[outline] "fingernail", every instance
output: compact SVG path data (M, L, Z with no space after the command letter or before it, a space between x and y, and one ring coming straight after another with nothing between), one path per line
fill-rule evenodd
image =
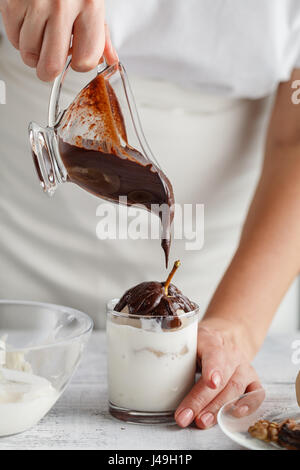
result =
M244 405L240 407L239 407L238 411L239 411L240 416L244 416L248 414L249 410L249 406L248 405Z
M221 377L219 373L218 372L214 372L212 375L211 380L215 387L215 388L219 388L219 387L221 383Z
M192 421L194 416L194 413L192 409L188 408L187 409L183 409L176 418L177 423L181 426L184 427L188 426Z
M214 421L214 415L212 413L208 412L209 413L205 413L200 419L202 423L205 427L208 427L212 425Z

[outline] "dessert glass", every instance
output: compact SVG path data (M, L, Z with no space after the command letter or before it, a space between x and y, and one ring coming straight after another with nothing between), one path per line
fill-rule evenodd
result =
M174 413L177 407L194 384L196 368L197 336L199 310L198 306L194 311L180 314L181 327L171 328L175 317L147 316L134 315L115 311L114 308L119 299L114 299L107 304L107 332L108 366L109 410L114 417L127 422L145 424L174 423Z

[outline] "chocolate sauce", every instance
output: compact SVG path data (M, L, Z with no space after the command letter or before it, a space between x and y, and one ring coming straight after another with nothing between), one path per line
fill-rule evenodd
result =
M112 87L102 76L98 75L76 98L64 115L59 133L59 151L68 174L68 180L99 197L117 203L120 197L127 197L127 205L140 204L150 211L156 212L162 223L162 239L161 244L165 254L166 267L167 267L171 240L170 228L174 215L173 209L174 199L173 190L170 182L161 169L144 157L140 152L133 148L128 143L124 120L119 103ZM86 129L88 120L88 130L85 135L74 135L80 125ZM168 210L162 213L156 206L161 206L163 203ZM73 136L68 138L68 134Z
M288 420L281 424L278 436L278 443L282 446L287 448L291 450L300 450L300 423L293 420Z
M121 312L126 306L128 309L128 313L132 315L151 316L157 316L161 317L162 325L163 328L175 328L181 326L181 321L177 313L179 309L185 312L189 312L196 309L196 305L185 296L182 293L175 285L170 284L168 288L168 293L167 295L164 288L165 282L143 282L126 291L115 307L115 311ZM174 317L170 320L169 318L164 319L163 317Z

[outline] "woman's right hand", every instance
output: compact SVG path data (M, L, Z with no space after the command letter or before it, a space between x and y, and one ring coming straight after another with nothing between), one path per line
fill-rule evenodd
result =
M72 48L72 61L71 65L74 70L84 72L93 69L98 63L104 53L108 65L115 63L118 57L111 43L108 27L105 23L104 0L0 0L0 9L8 38L15 48L19 49L23 62L27 65L36 69L38 77L44 81L51 81L62 72L70 50L71 37L73 33Z

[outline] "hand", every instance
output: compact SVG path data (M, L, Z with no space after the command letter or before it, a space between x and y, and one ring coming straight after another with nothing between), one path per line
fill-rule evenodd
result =
M198 332L198 359L201 366L202 376L176 410L175 417L177 424L182 427L186 427L194 421L197 427L203 429L213 426L216 422L216 416L222 405L244 393L262 388L257 375L250 362L254 354L247 342L247 335L242 329L222 319L211 318L200 322ZM239 416L247 415L252 410L246 405L242 403L238 412Z
M0 9L8 38L15 48L19 49L23 62L27 65L36 69L38 77L44 81L51 81L61 73L66 62L68 54L72 52L72 61L71 65L74 70L84 72L92 69L98 64L103 52L109 65L119 60L110 40L109 31L104 19L104 0L0 0ZM72 50L70 51L71 37L73 33Z

